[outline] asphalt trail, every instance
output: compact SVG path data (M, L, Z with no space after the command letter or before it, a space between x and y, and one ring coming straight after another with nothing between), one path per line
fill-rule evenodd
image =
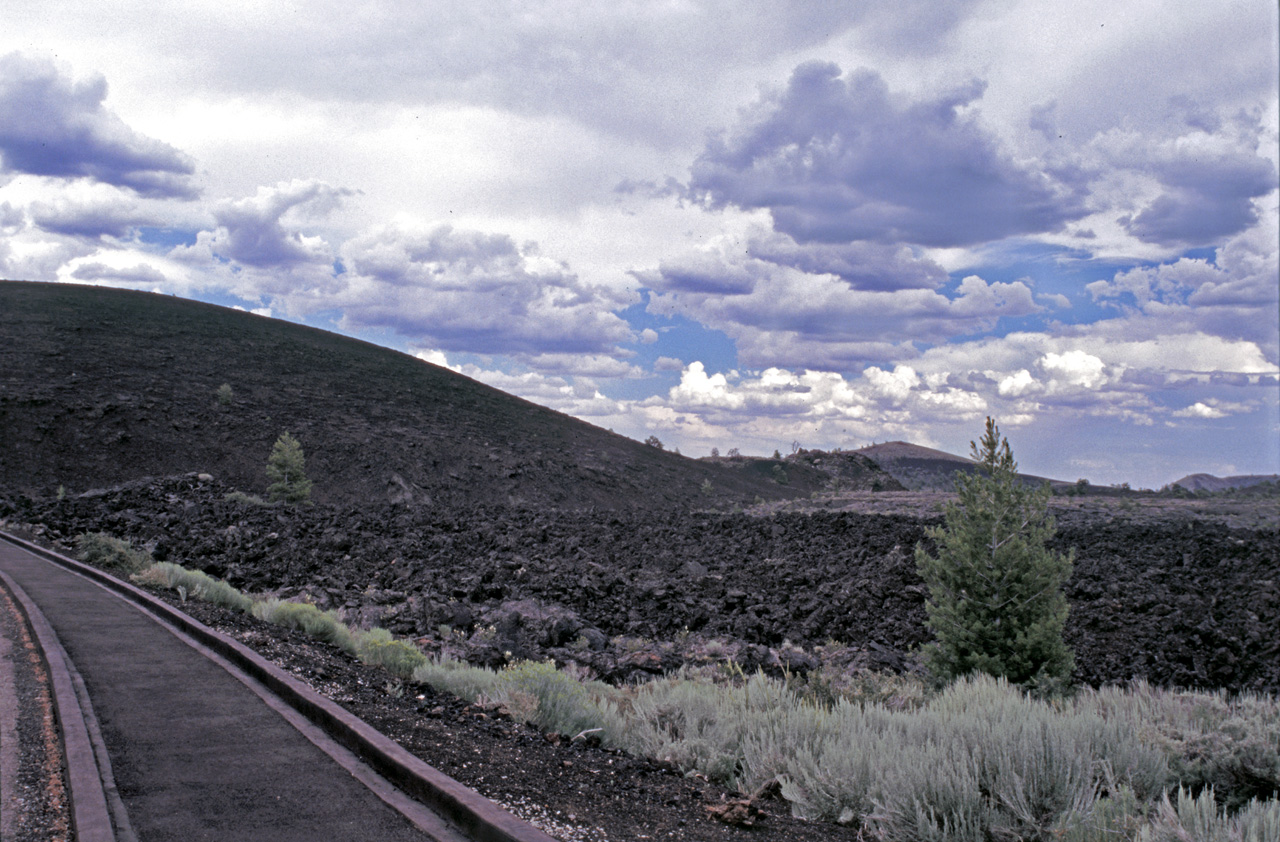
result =
M201 655L139 609L84 578L0 540L0 568L7 572L43 611L82 678L99 722L118 789L138 840L271 840L288 841L427 840L435 838L415 828L292 726L243 683Z

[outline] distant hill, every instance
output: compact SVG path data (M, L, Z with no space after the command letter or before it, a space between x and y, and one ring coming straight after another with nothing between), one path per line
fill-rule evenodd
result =
M853 452L873 461L905 487L914 491L952 491L955 487L955 476L957 472L974 473L979 469L972 460L930 448L901 441L893 441L860 448ZM1026 474L1020 474L1024 482L1037 485L1047 482L1056 487L1066 486L1070 483Z
M487 504L582 508L697 507L793 497L816 490L822 477L794 477L788 485L756 472L732 470L651 447L515 397L409 355L321 330L170 296L77 285L0 281L0 488L27 494L51 494L61 486L70 494L151 476L204 471L251 494L266 490L265 461L278 434L288 430L302 442L317 502L398 501L450 506Z
M1175 481L1172 485L1180 486L1190 491L1220 492L1235 489L1249 488L1266 483L1275 483L1280 482L1280 475L1243 475L1220 478L1206 473L1195 473Z

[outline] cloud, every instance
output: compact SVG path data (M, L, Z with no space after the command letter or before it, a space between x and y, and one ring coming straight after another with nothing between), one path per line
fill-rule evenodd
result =
M111 186L100 184L93 184L73 189L60 190L48 199L34 201L27 207L34 227L49 233L94 239L105 236L122 239L139 226L160 224L167 218L162 208L144 205L132 194Z
M332 262L333 252L328 243L318 236L307 236L296 228L297 223L322 218L336 208L344 197L352 195L353 191L334 187L316 179L296 180L287 183L282 182L273 187L260 187L255 196L219 204L213 211L218 227L208 244L214 255L248 267L272 269L302 264L327 264ZM295 224L286 228L287 221Z
M784 91L767 95L747 112L729 133L712 139L693 164L690 188L711 207L767 208L776 228L800 242L834 243L861 240L939 247L971 245L1012 236L1054 231L1085 214L1080 197L1069 187L1015 159L966 109L981 97L984 86L976 81L934 98L911 102L893 96L876 71L861 69L842 79L839 66L814 61L797 67Z
M1051 352L1044 355L1039 362L1041 367L1055 377L1072 386L1093 389L1101 385L1106 381L1105 366L1101 359L1091 354L1077 349L1060 354Z
M1163 193L1124 224L1128 231L1140 239L1165 245L1204 245L1218 242L1247 228L1259 220L1252 200L1270 193L1278 187L1276 166L1251 150L1202 148L1209 144L1182 142L1172 148L1177 151L1165 152L1151 169L1162 185Z
M1181 410L1176 411L1172 413L1175 417L1188 418L1217 419L1226 417L1228 413L1213 406L1197 401L1197 402Z
M99 262L81 262L70 273L70 277L78 281L87 282L106 282L134 288L141 287L161 288L168 285L168 279L164 273L154 267L140 263L125 267L115 267Z
M1024 368L1017 371L1000 379L998 386L998 394L1003 397L1020 397L1034 392L1042 388L1038 381L1034 378L1028 370Z
M1117 272L1112 279L1089 283L1086 288L1094 301L1117 307L1129 317L1124 322L1129 330L1206 333L1256 343L1274 361L1280 353L1280 327L1275 316L1280 307L1280 245L1276 244L1277 216L1273 208L1254 226L1232 237L1216 250L1214 259L1183 257L1175 261Z
M811 275L829 274L838 277L854 289L877 291L918 288L935 289L947 281L946 271L934 261L918 255L907 246L866 242L834 243L800 243L785 234L757 230L747 242L747 254L764 262L790 267Z
M200 193L193 181L194 165L188 156L169 145L136 132L103 106L107 91L106 79L99 75L77 83L63 75L51 61L27 58L17 52L0 57L0 157L5 171L63 178L87 178L124 188L146 196L191 199Z
M859 246L837 247L802 245L784 236L755 233L744 247L734 238L719 238L704 248L663 261L656 271L636 273L636 278L653 290L648 310L663 315L679 314L731 336L745 365L850 370L868 362L915 356L917 343L934 343L993 328L1001 318L1025 316L1041 310L1025 282L988 282L974 274L965 278L952 290L935 290L921 285L946 278L935 263L873 245L864 252ZM855 286L848 278L875 279Z
M546 364L554 371L569 368L566 355L583 355L587 369L603 370L596 355L619 356L618 345L637 340L629 325L612 311L622 305L600 289L584 283L562 265L537 256L534 246L519 247L509 236L440 225L433 227L388 226L372 230L343 243L340 259L348 271L339 277L343 288L325 301L326 306L342 308L347 329L390 328L413 342L448 351L465 351L482 354L514 354L529 365ZM612 377L632 372L615 359L604 366Z

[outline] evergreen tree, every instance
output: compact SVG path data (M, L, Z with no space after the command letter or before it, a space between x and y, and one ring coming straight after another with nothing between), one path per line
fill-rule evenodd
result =
M1033 488L1021 482L1007 439L1002 438L993 419L988 417L982 443L972 443L971 458L980 464L980 472L956 474L958 502L947 504L944 525L926 531L936 544L936 558L917 545L915 553L918 571L929 587L928 624L937 639L925 649L928 667L939 679L948 680L976 671L1002 677L1025 687L1048 691L1069 681L1075 658L1061 637L1069 607L1062 589L1071 572L1073 552L1064 556L1046 549L1045 543L1055 533L1053 520L1047 516L1049 485Z
M302 503L309 500L313 482L305 476L305 460L300 443L289 432L284 432L274 444L265 469L270 483L268 490L269 499L274 502Z

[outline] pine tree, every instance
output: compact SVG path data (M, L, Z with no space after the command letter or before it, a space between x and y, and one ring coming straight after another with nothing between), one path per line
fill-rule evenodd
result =
M915 553L918 572L929 587L928 624L937 639L926 648L926 663L938 679L949 680L975 671L1002 677L1025 687L1048 691L1069 681L1075 657L1061 636L1069 608L1063 589L1072 569L1073 552L1061 556L1044 546L1055 530L1052 518L1046 516L1050 487L1033 488L1021 482L1007 439L1002 438L993 419L988 417L982 443L972 443L971 458L979 463L979 473L957 473L958 503L947 504L944 525L926 530L938 550L935 558L918 545Z
M283 432L274 444L265 470L271 483L267 491L271 501L276 502L301 503L309 500L313 482L305 476L305 460L300 443L289 432Z

